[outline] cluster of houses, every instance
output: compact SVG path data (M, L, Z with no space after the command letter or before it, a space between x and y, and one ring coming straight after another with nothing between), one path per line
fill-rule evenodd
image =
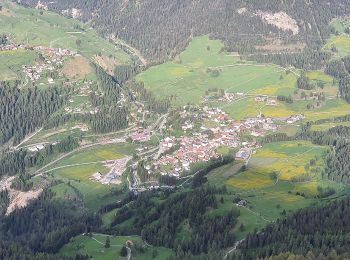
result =
M27 49L30 48L35 50L43 54L44 60L40 63L35 64L30 66L28 65L22 65L23 72L27 78L33 82L37 82L41 77L43 73L47 72L51 72L55 71L58 67L62 65L65 57L69 57L77 55L77 53L66 49L58 48L51 48L43 46L30 47L24 46L22 47ZM53 84L55 80L48 76L48 83Z
M293 115L287 118L286 121L288 124L292 124L297 122L305 118L306 117L300 114L298 115Z
M267 104L265 105L272 106L277 106L277 101L274 99L269 98L269 96L267 95L259 95L254 98L254 100L257 102L264 102Z
M107 174L103 175L99 172L94 173L89 179L92 181L100 182L102 184L106 185L113 184L117 184L121 182L120 178L125 170L127 166L127 164L130 160L131 158L130 156L120 159L116 160L112 160L106 161L105 167L110 168L110 170Z
M10 51L17 50L26 49L26 46L22 44L20 44L10 43L12 44L0 45L0 51Z
M130 138L131 138L133 142L142 142L149 141L151 137L151 135L149 131L143 130L145 131L139 131L131 135L130 134Z
M154 158L153 164L155 170L163 174L179 177L181 173L189 171L191 165L198 162L209 161L210 159L219 157L218 148L223 146L231 148L240 147L240 150L236 153L235 158L246 162L250 159L250 157L259 146L256 141L242 142L241 138L242 134L249 134L255 137L264 136L269 132L273 132L277 131L278 127L275 123L272 118L266 118L260 115L254 118L248 118L239 122L232 120L221 108L210 108L206 106L205 107L196 109L194 115L185 108L180 114L182 118L186 118L181 128L186 133L187 130L192 130L189 135L182 136L178 138L171 136L165 137L160 143L160 156ZM203 121L212 122L213 127L205 127L203 124L198 131L193 130L194 126L194 120L199 118ZM139 132L136 136L141 137ZM163 171L167 168L167 172Z
M205 96L203 102L206 103L213 100L217 101L226 102L230 102L228 103L235 101L235 100L244 96L244 93L240 92L238 92L234 93L225 91L221 91L220 95L209 95Z
M36 152L41 150L45 148L45 144L43 143L39 144L37 144L30 146L26 149L28 149L28 151L32 152Z

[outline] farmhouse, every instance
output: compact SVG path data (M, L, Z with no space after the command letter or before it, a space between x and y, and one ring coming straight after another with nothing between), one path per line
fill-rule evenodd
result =
M236 153L235 158L236 160L247 161L249 158L252 152L251 149L241 149Z

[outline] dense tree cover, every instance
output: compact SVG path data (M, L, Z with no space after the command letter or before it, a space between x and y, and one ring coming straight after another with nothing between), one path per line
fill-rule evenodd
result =
M308 70L321 69L331 57L330 53L318 50L307 49L300 53L291 53L285 52L287 53L267 54L260 54L252 55L245 57L249 60L255 60L261 63L272 63L277 64L284 67L290 66L290 65L300 69Z
M165 0L147 0L140 3L136 1L111 0L103 1L95 0L91 1L71 0L61 0L53 3L49 0L44 0L40 2L48 3L50 10L60 11L75 7L82 10L82 20L92 22L93 26L105 35L111 33L124 40L143 52L146 56L156 61L163 60L178 53L185 48L191 36L208 34L213 37L224 40L227 49L243 52L253 51L255 46L267 43L272 38L277 38L286 43L304 42L309 46L319 45L328 38L330 30L328 25L332 18L348 14L350 8L347 0L340 0L330 3L324 0L307 1L301 0L295 0L292 4L288 1L270 0L255 0L251 1L243 0L234 1L228 0L209 1L205 0L194 1L190 0L181 1ZM299 26L299 33L294 35L291 31L283 31L263 21L258 15L253 15L259 11L263 11L273 13L283 11L296 20ZM22 0L21 3L36 6L37 0ZM238 12L242 8L246 8L247 12Z
M234 236L230 231L236 224L239 211L233 210L219 216L210 216L206 213L208 208L216 209L218 202L215 195L227 193L225 188L217 188L209 186L205 186L194 190L171 193L165 193L160 198L157 192L144 192L138 196L134 202L124 206L119 209L112 224L116 234L142 234L142 237L149 243L153 245L163 246L172 248L180 254L188 252L192 254L206 253L210 250L218 250L233 245L235 240ZM179 231L183 226L185 222L190 228L188 237L182 238L177 236ZM127 226L119 225L130 219L132 220L132 226Z
M345 99L349 104L350 102L350 56L347 56L339 60L330 61L327 65L325 69L325 72L330 75L338 79L339 81L339 90L341 97Z
M13 260L23 259L24 260L67 260L71 258L61 256L46 254L48 253L33 253L30 249L15 242L11 242L0 240L0 259Z
M59 153L67 152L72 150L78 147L79 143L77 142L80 140L71 136L66 136L68 137L63 138L60 142L55 145L49 144L44 149L34 153L21 149L17 151L5 152L0 155L0 177L4 175L23 175L26 173L26 169L35 166L40 166L44 163L48 156ZM26 178L25 176L22 177Z
M90 215L83 210L76 208L70 201L60 201L53 199L53 194L46 190L39 198L31 203L25 208L17 209L8 216L0 216L0 220L2 224L0 228L0 235L4 241L13 241L29 248L34 252L57 253L60 248L72 237L99 226L101 222L98 217Z
M2 45L6 45L8 42L8 38L6 34L1 34L0 37L0 47Z
M300 89L310 90L314 88L314 87L311 83L310 85L310 81L309 79L306 75L305 71L303 71L297 81L297 87Z
M277 98L278 102L279 101L285 102L290 104L293 103L293 99L290 94L289 96L278 95Z
M99 112L93 115L89 119L91 128L96 132L104 133L119 130L128 127L128 109L123 106L117 104L120 99L122 91L122 87L115 78L106 73L102 68L96 65L93 65L98 79L98 86L100 90L103 94L97 94L94 92L91 93L90 99L93 105L99 108Z
M344 142L337 142L332 151L328 152L325 160L326 162L326 167L325 171L329 179L347 184L349 184L350 182L350 146L348 143Z
M132 79L134 75L141 71L141 67L140 67L136 65L117 65L114 70L114 77L119 81L117 82L123 83L127 81L128 80Z
M262 258L289 252L296 254L305 255L310 251L317 255L321 254L326 255L330 254L333 249L340 254L345 253L350 251L350 220L349 216L350 212L350 198L346 198L342 200L334 202L326 206L317 208L311 208L300 211L282 220L279 220L275 223L269 225L260 232L249 235L238 247L239 251L236 255L231 257L231 259L251 259Z
M326 177L327 177L331 180L344 183L346 184L350 183L350 145L348 141L348 138L350 134L350 127L344 126L337 126L330 129L326 131L310 131L311 125L309 122L308 124L302 126L302 127L298 134L298 138L312 141L314 144L323 145L328 145L333 147L325 154L325 161L326 165L325 170ZM343 119L347 119L349 116L344 117L340 117Z
M136 97L132 97L135 99L140 101L144 103L146 109L153 112L162 114L167 112L171 105L171 101L173 97L163 97L162 99L158 99L154 97L154 96L151 92L147 91L145 87L143 82L130 81L124 86L136 94Z
M6 82L0 82L0 108L1 106L0 115L0 144L2 144L14 137L14 143L18 143L22 139L29 133L34 131L37 127L41 126L48 117L62 106L65 100L65 90L56 87L52 87L44 90L40 90L36 87L23 89L11 86ZM21 84L18 81L16 85Z
M9 193L7 189L5 189L0 191L0 215L2 215L6 213L8 206L10 202Z

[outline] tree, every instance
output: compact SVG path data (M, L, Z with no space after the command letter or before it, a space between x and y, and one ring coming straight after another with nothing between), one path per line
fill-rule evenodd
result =
M77 39L76 41L76 45L79 47L81 47L82 42L81 39Z
M103 247L107 248L110 248L110 239L108 235L105 242L105 246Z
M127 246L123 246L120 252L120 256L125 257L127 256L128 252L127 248L125 247Z

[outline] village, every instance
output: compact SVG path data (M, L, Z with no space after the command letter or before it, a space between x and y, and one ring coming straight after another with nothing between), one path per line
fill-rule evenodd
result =
M58 69L62 67L64 60L68 57L73 57L78 55L77 52L61 48L55 48L43 46L30 46L23 44L10 43L5 45L0 46L0 51L13 51L20 50L35 51L40 54L35 64L27 65L22 65L22 72L27 81L28 82L37 83L43 78L47 79L47 84L55 84L54 76L58 78L63 75L56 75ZM44 82L40 82L40 86L44 84Z
M200 162L207 162L212 159L218 159L221 155L218 151L220 147L225 147L235 152L232 156L237 160L247 163L252 155L261 147L259 138L278 131L281 124L293 124L303 119L303 115L293 115L287 118L273 119L260 114L254 118L247 118L239 122L229 118L229 115L220 108L210 108L206 106L199 108L194 112L190 112L185 106L181 112L181 116L187 119L180 127L184 134L178 137L168 134L164 135L159 144L158 151L151 156L147 156L147 164L145 168L149 175L154 176L158 174L172 176L178 178L185 176L189 173L193 165ZM130 136L133 142L143 143L149 141L152 135L150 131L141 131L139 130ZM196 129L195 122L187 118L200 119L201 125L199 129ZM138 150L139 152L147 150L148 147L141 146ZM215 125L212 127L208 127L203 123ZM167 128L174 128L171 125Z

